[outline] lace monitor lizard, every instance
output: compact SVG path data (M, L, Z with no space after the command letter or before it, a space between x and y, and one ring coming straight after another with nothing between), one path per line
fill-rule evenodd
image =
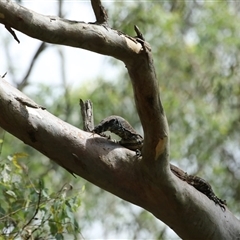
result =
M102 120L102 121L91 131L105 137L107 136L103 134L105 131L109 131L119 136L122 139L118 143L123 146L131 150L136 150L137 155L141 155L141 149L143 145L144 140L142 136L138 134L130 124L123 118L118 116L112 115ZM213 201L218 205L225 211L226 201L219 198L215 195L211 186L208 182L201 178L197 176L189 175L185 172L170 163L171 172L180 179L186 182L202 193L206 195L209 199Z

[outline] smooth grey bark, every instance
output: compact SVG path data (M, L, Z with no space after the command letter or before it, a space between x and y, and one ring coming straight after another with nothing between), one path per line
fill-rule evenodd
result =
M20 92L12 87L4 80L0 80L0 126L27 144L33 147L69 171L86 179L96 185L128 201L144 208L171 227L178 235L184 239L240 239L240 223L228 209L224 212L204 195L172 174L169 167L169 159L168 126L158 90L158 84L150 49L148 43L142 43L131 37L107 27L62 19L57 17L41 15L20 6L10 1L0 1L0 23L24 33L30 36L50 43L71 46L85 49L114 57L124 62L131 78L137 110L143 127L145 140L141 158L137 157L135 153L103 138L95 134L90 134L74 127L59 119L37 105Z

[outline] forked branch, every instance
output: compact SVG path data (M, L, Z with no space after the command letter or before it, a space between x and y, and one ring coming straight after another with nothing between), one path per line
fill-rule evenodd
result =
M0 22L27 35L49 43L65 45L84 49L114 57L124 62L131 78L136 106L144 131L144 143L141 159L132 151L118 144L112 143L96 134L91 134L76 128L62 121L49 113L41 107L2 80L0 84L0 125L9 132L55 161L68 170L84 178L98 186L126 200L142 207L152 213L171 227L184 239L208 239L236 239L240 234L240 223L228 210L224 212L204 195L197 191L186 182L180 180L170 171L168 142L169 138L167 121L160 98L159 89L150 47L144 40L143 34L136 27L137 35L136 39L111 28L97 24L89 24L77 21L72 21L53 16L45 16L26 9L11 1L0 1ZM104 22L106 16L101 17L101 11L95 9L97 21Z
M158 83L153 63L150 46L142 39L144 39L138 28L136 28L138 38L131 37L110 28L96 24L87 24L83 22L73 21L68 20L53 16L45 16L27 9L11 1L0 1L0 22L10 27L20 31L30 36L46 42L71 46L86 49L95 52L114 57L123 61L127 68L132 81L134 92L136 106L143 127L145 140L142 154L145 161L150 166L156 169L154 165L159 163L159 159L166 167L168 159L168 131L167 122L160 99ZM97 22L103 23L106 19L106 13L100 1L92 1Z

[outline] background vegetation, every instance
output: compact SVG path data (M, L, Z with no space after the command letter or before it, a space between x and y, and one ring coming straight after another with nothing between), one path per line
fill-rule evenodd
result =
M147 40L151 45L162 95L162 99L169 122L171 137L171 161L189 173L198 175L210 182L219 197L226 200L231 211L239 218L240 212L240 151L239 147L240 139L240 72L239 68L240 54L239 29L238 25L240 4L236 1L173 1L125 2L108 4L109 25L134 37L133 24L138 25ZM1 147L1 167L2 177L0 185L0 226L2 237L10 226L13 234L26 234L26 225L38 208L42 215L38 217L46 222L42 225L33 221L27 226L33 231L36 227L35 236L48 237L59 239L67 233L74 237L116 238L143 239L179 239L167 227L144 210L134 206L78 178L74 179L70 174L42 155L11 136L11 135L0 129ZM35 85L34 91L26 90L27 85L22 87L23 92L27 91L34 100L62 119L81 128L81 122L78 103L79 99L91 99L94 104L95 123L108 116L115 114L125 117L141 134L141 128L133 100L131 84L123 64L111 59L108 66L103 71L110 71L111 67L120 69L113 79L105 79L101 76L85 81L73 89L62 81L57 88L49 84ZM8 61L11 81L18 76L17 66L10 65L13 55L6 39L0 39L10 57L2 57L3 61ZM64 65L64 52L58 56ZM62 68L60 77L67 79ZM51 46L60 52L61 47ZM50 64L48 69L43 69L46 73L51 70ZM64 9L64 5L58 5L58 9ZM34 75L29 74L28 78L34 79ZM39 192L41 192L41 205L39 201ZM95 67L90 65L88 71ZM42 78L48 78L45 73ZM53 210L55 205L58 211ZM46 51L47 47L40 51ZM12 37L6 36L8 40Z

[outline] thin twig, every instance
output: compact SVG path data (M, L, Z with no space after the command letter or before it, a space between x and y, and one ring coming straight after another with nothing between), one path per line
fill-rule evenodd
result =
M141 32L138 26L136 25L134 25L134 29L137 34L137 37L144 41L145 41L145 40L142 33Z
M40 55L46 48L46 47L50 45L48 45L44 42L42 42L39 46L33 57L29 66L24 77L22 79L17 85L17 88L20 90L24 90L22 89L28 85L28 78L31 73L34 66L34 64Z
M40 188L38 194L38 199L37 206L35 212L28 222L23 226L22 231L28 226L35 217L37 214L38 213L41 201L42 193L42 183L41 181L39 182Z
M10 26L6 25L5 26L5 27L10 33L17 42L20 43L20 41L17 37L14 31L12 30Z
M6 72L0 77L4 78L7 74L7 72Z

